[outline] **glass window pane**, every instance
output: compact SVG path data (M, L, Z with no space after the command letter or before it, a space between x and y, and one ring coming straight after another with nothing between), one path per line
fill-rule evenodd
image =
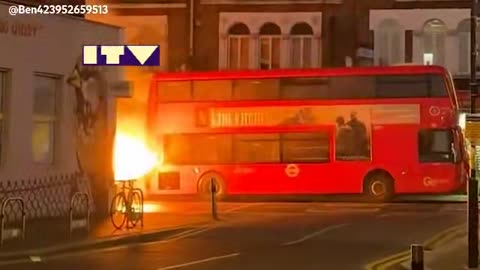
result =
M333 98L344 99L369 98L375 97L375 78L372 76L341 76L337 77L330 77L330 83L329 96Z
M56 93L58 85L58 78L36 75L34 78L34 106L33 110L34 114L38 115L55 116L56 108Z
M439 75L430 75L429 77L431 85L431 91L430 95L433 97L444 97L448 96L448 92L446 87L445 82L443 77Z
M307 37L303 38L303 67L305 68L309 68L313 67L312 62L313 40L314 39L310 37Z
M158 97L160 101L165 102L185 101L189 101L192 99L191 94L191 81L168 81L166 82L158 82L157 86L158 88Z
M243 37L241 38L240 53L240 69L248 69L250 60L249 61L250 53L249 55L250 47L250 39L247 37Z
M378 56L380 65L389 65L393 64L397 62L402 62L402 59L400 59L400 52L402 44L401 39L403 30L402 29L397 21L392 19L386 19L381 22L379 26L378 30L375 34L379 38L375 37L376 49L377 52L377 43L378 45Z
M288 163L293 162L325 162L329 161L329 143L330 145L328 134L327 132L317 132L315 133L298 133L282 134L282 153L283 161Z
M270 56L271 48L271 38L267 37L261 37L260 40L260 68L263 69L270 69L271 59L271 54Z
M230 36L229 39L229 53L229 68L232 69L236 69L239 67L238 60L238 53L239 55L238 46L239 38L232 36Z
M382 98L392 98L411 97L448 96L447 90L441 75L411 75L407 76L399 75L390 75L388 76L377 76L376 93L377 97Z
M4 123L3 119L1 120L0 121L0 161L4 161L2 160L3 154L2 156L3 152L3 148L5 132L4 129Z
M189 137L186 135L166 135L164 139L164 158L166 163L171 164L188 164L189 158L190 158L191 146L189 142Z
M301 66L301 56L302 58L301 51L301 38L296 37L292 37L291 40L291 67L294 68L300 68Z
M230 135L216 134L190 134L186 135L167 135L165 138L164 153L165 151L165 162L169 164L187 164L191 165L198 164L221 164L230 163L232 159L231 157L232 151L232 141Z
M7 72L0 71L0 112L4 112L4 99L7 89Z
M458 34L459 42L459 72L464 73L469 72L469 66L470 54L469 49L470 51L469 41L470 43L469 33L461 32Z
M193 81L193 99L196 100L213 101L230 100L232 97L232 80L202 80L200 81Z
M284 99L325 99L329 98L329 78L296 78L294 79L283 79L281 82L281 97Z
M278 134L243 134L234 136L234 157L236 163L275 163L280 162L280 143Z
M445 47L446 37L444 33L436 33L434 37L435 38L435 42L434 63L437 65L443 66L444 64L445 51Z
M377 39L378 41L378 47L379 48L375 47L376 54L378 51L379 65L389 65L389 34L383 31L379 31Z
M193 164L223 164L231 162L232 147L232 143L231 136L227 135L219 134L202 134L198 135L191 135L190 140L190 153Z
M54 123L50 122L34 122L33 125L32 148L33 160L37 163L49 164L53 163L54 149Z
M400 31L396 31L389 34L391 39L390 42L390 50L389 54L390 58L390 64L397 64L403 62L401 58L401 49L404 45L401 40L402 38L402 34Z
M281 52L280 45L280 38L274 37L276 38L272 38L272 59L271 68L274 69L279 69L280 67L280 56Z
M476 61L477 71L480 70L479 68L480 66L480 53L477 53L477 57ZM480 38L477 38L477 48L480 48ZM480 37L480 31L476 33L477 37Z
M406 97L428 97L429 89L429 84L427 78L427 76L423 75L408 76L398 75L400 76L392 75L387 76L377 76L377 97L383 98Z
M259 79L257 80L237 80L233 81L233 93L234 99L239 100L259 100L278 99L279 95L279 81L275 79Z
M421 162L449 162L453 161L453 151L452 147L453 139L453 135L451 130L423 130L419 132L419 139L418 143L419 151L419 157Z
M427 53L434 53L434 34L430 33L424 33L423 39L424 43L424 52Z

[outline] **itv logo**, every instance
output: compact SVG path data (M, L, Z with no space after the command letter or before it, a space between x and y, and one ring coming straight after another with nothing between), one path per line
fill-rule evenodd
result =
M83 47L83 65L110 66L160 66L160 49L158 45L87 45Z

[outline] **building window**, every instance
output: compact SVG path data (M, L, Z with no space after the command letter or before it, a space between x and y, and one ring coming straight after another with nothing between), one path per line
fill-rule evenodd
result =
M457 29L458 37L459 53L458 57L459 61L459 65L458 69L459 73L468 73L470 70L470 19L466 19L459 23ZM480 58L477 53L477 69L478 69ZM480 37L480 32L477 28L477 37ZM477 48L480 40L477 39Z
M429 65L437 65L444 66L445 62L445 48L447 29L446 25L441 21L437 19L433 19L425 23L423 30L423 42L424 54L423 52L424 60L424 64Z
M402 62L402 45L403 47L402 36L403 32L400 26L397 21L390 19L386 19L380 23L378 29L378 33L375 34L376 39L375 52L378 56L377 55L377 59L379 65L390 65Z
M248 69L249 65L249 52L250 32L249 28L245 24L237 23L230 28L228 32L228 67L231 69Z
M57 101L57 97L60 84L61 83L60 78L49 75L41 74L35 74L34 81L33 108L33 123L32 146L32 152L34 163L51 164L54 162L55 140L56 127L58 107Z
M9 78L9 74L7 70L4 70L0 69L0 158L4 156L2 155L3 151L3 147L5 138L6 118L6 97L8 86Z
M305 23L296 23L292 28L290 32L290 44L291 48L290 59L290 66L293 68L308 68L312 67L313 44L314 40L313 35L313 30L309 24Z
M260 29L259 47L260 47L259 63L261 69L276 69L280 68L280 56L281 30L279 26L273 23L265 23Z

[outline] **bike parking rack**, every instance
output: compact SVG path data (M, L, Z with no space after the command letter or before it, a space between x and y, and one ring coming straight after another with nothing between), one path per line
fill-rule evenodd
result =
M74 230L81 229L85 229L87 232L90 231L90 207L89 203L90 203L88 194L85 192L76 192L72 197L70 203L69 227L70 235ZM85 206L86 212L84 216L79 218L75 218L74 212L77 213L82 212L76 208L78 208L76 201L87 205Z
M0 245L3 245L4 241L10 239L18 238L20 236L21 240L25 239L26 218L25 207L25 203L22 197L10 197L5 199L2 203L1 208L1 213L0 220L1 218L0 233ZM6 218L7 216L5 210L7 205L17 202L21 208L21 228L5 228L6 222Z

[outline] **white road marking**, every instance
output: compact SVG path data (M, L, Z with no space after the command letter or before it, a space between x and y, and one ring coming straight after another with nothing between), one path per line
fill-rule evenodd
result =
M297 240L292 241L282 244L282 246L287 246L297 244L305 241L315 237L317 236L333 230L349 225L351 224L347 223L342 223L344 224L340 224L327 227L323 229L310 234L303 237Z
M32 262L41 262L42 260L40 256L31 256L29 257Z
M186 231L175 234L172 235L163 239L165 241L171 240L172 239L176 239L177 237L181 237L181 236L196 232L200 230L207 228L207 226L203 226L199 228L195 228L187 230Z
M238 256L241 253L234 253L230 254L221 256L217 256L204 259L190 262L175 265L159 268L156 270L165 270L176 269L188 266L204 263L217 260L225 259Z
M206 228L194 230L188 233L186 233L174 236L163 241L168 242L173 241L185 238L192 236L197 235L202 233L213 229L217 227L214 226L212 226Z

